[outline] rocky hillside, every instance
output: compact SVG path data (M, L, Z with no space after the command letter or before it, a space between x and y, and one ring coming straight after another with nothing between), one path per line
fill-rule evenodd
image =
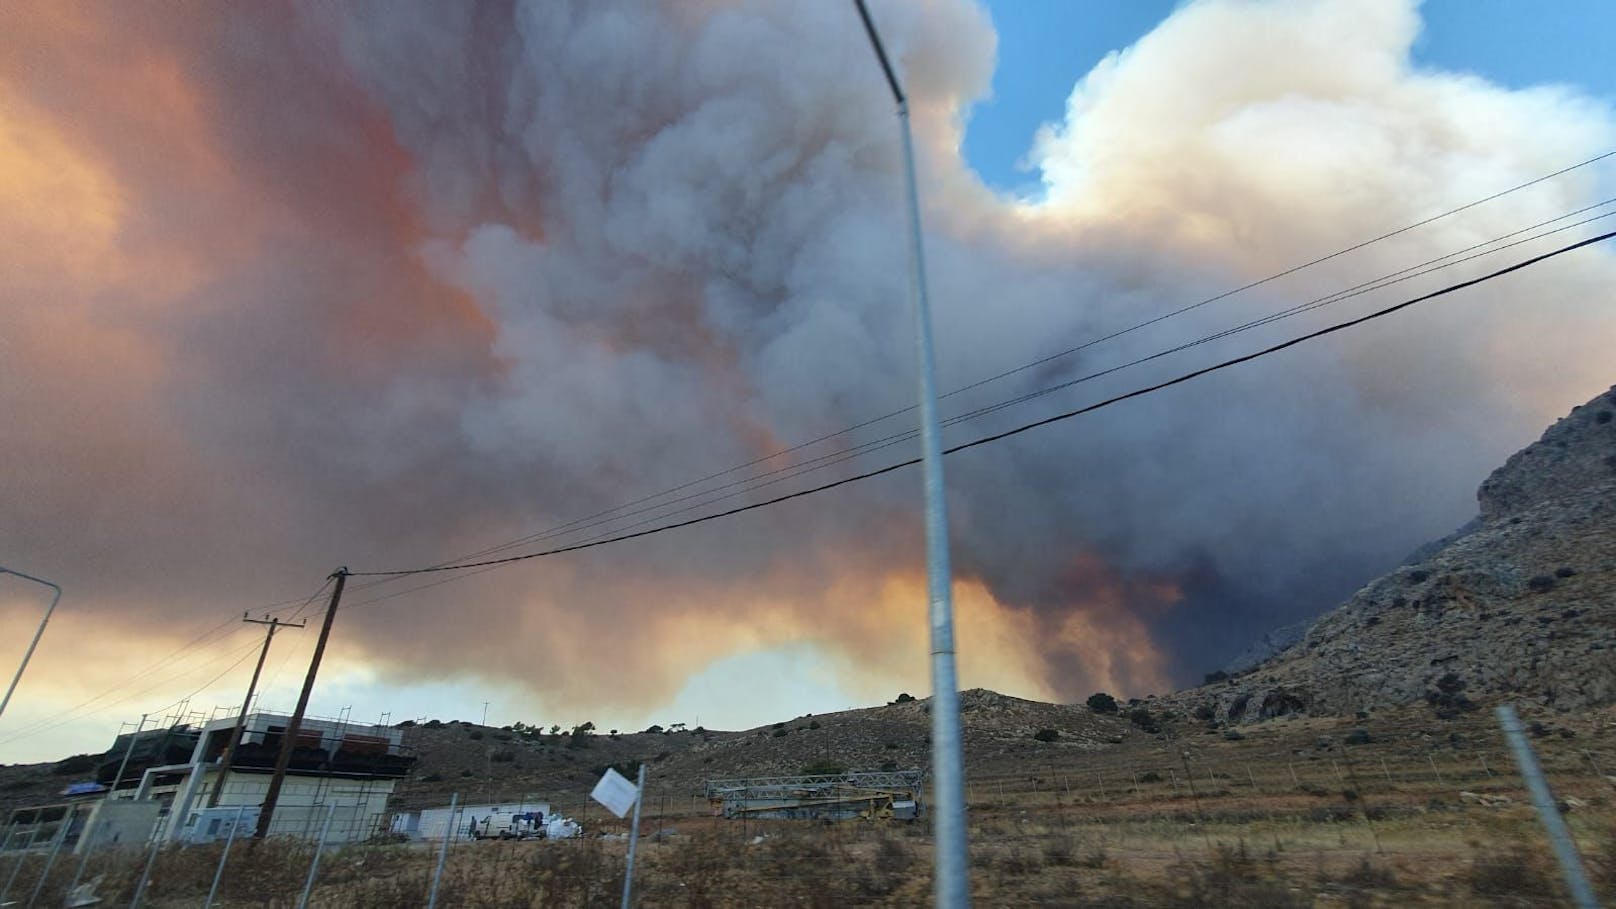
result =
M395 808L443 804L451 792L471 792L478 798L511 799L532 791L566 802L582 798L608 764L626 770L634 761L645 760L657 790L699 794L706 779L796 774L825 766L847 769L923 769L928 763L929 699L902 698L887 705L793 718L741 732L674 729L612 735L598 733L578 742L567 736L529 735L459 723L406 728L405 744L421 758L415 775L399 787ZM996 773L1013 773L1116 744L1154 738L1116 714L1096 714L1087 707L1041 703L977 689L961 693L962 729L969 764Z
M530 796L549 799L569 813L599 811L584 800L607 765L629 773L639 760L648 765L653 790L687 799L701 794L705 779L796 774L837 769L924 769L928 763L930 730L929 701L903 695L887 705L798 717L739 732L657 727L639 732L598 731L587 735L545 734L537 730L487 727L458 721L403 724L405 747L419 759L412 775L399 783L389 807L394 811L444 805L453 793L482 802L507 802ZM976 689L961 693L962 730L968 764L974 774L992 776L1023 775L1116 746L1145 747L1157 738L1118 713L1097 713L1084 706L1047 704ZM80 778L96 758L87 756L55 764L0 766L0 818L9 808L55 801L64 786Z
M1416 560L1365 586L1345 603L1317 621L1300 640L1263 663L1225 681L1176 695L1167 700L1229 722L1247 723L1287 714L1329 715L1424 701L1442 716L1473 708L1473 701L1505 696L1567 709L1616 703L1616 392L1614 388L1573 411L1488 477L1478 491L1480 517L1462 533L1420 551Z

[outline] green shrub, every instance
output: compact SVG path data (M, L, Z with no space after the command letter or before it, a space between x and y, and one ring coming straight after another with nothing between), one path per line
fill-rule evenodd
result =
M581 748L589 746L595 727L592 722L586 722L572 728L568 744L568 748Z
M1136 707L1129 712L1128 718L1131 723L1143 731L1154 734L1160 732L1160 726L1158 720L1146 707Z
M1119 713L1119 707L1115 698L1105 692L1099 692L1089 696L1086 702L1087 706L1093 713L1100 714L1113 715Z

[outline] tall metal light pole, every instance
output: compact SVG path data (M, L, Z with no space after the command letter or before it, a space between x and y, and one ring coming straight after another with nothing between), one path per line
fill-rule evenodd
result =
M54 583L0 566L0 573L13 575L20 578L49 587L53 590L52 599L41 621L3 698L0 702L0 716L2 716L40 640L61 596L61 588Z
M931 705L935 859L934 886L935 905L947 909L965 909L970 903L963 762L955 655L947 512L935 384L935 370L923 243L908 103L863 0L854 1L897 105L904 160L913 279L912 296L916 342L924 498L933 697Z

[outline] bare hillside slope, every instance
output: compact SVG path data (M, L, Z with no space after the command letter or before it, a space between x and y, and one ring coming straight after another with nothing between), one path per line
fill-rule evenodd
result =
M1359 710L1425 701L1443 714L1468 709L1474 700L1505 696L1568 709L1616 703L1616 388L1575 409L1492 474L1479 488L1480 519L1475 528L1362 588L1352 598L1317 621L1303 638L1265 663L1231 679L1170 697L1187 708L1210 706L1218 719L1246 723L1288 714L1349 714Z

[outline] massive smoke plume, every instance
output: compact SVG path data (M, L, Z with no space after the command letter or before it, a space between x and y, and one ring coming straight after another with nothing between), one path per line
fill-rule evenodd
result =
M122 635L164 649L231 611L310 590L330 569L423 565L608 508L913 403L906 251L893 111L853 11L837 2L301 4L210 9L21 4L0 12L0 458L0 559L65 582L82 647ZM1411 548L1465 520L1479 479L1556 415L1609 381L1611 256L1595 249L1245 368L949 459L966 682L1073 700L1101 687L1136 695L1195 678L1263 629L1320 612ZM1601 153L1616 140L1611 110L1562 88L1519 91L1410 65L1418 9L1404 0L1192 3L1087 76L1030 153L1045 186L1038 199L1006 199L984 189L957 152L972 103L985 96L996 52L990 22L966 0L874 5L915 101L942 386L961 386ZM688 531L505 569L360 607L409 581L358 593L342 622L339 656L394 680L474 674L520 686L546 708L641 709L664 703L688 675L724 656L795 642L815 643L855 692L924 686L917 476L899 474ZM1599 169L1591 167L946 401L950 414L1083 375L1603 199ZM1483 270L1476 262L951 427L953 441L1079 404ZM909 456L910 442L733 500L730 505ZM798 453L808 458L909 428L906 414ZM40 657L64 704L85 687L62 650ZM22 630L30 615L19 593L5 603L4 628Z

